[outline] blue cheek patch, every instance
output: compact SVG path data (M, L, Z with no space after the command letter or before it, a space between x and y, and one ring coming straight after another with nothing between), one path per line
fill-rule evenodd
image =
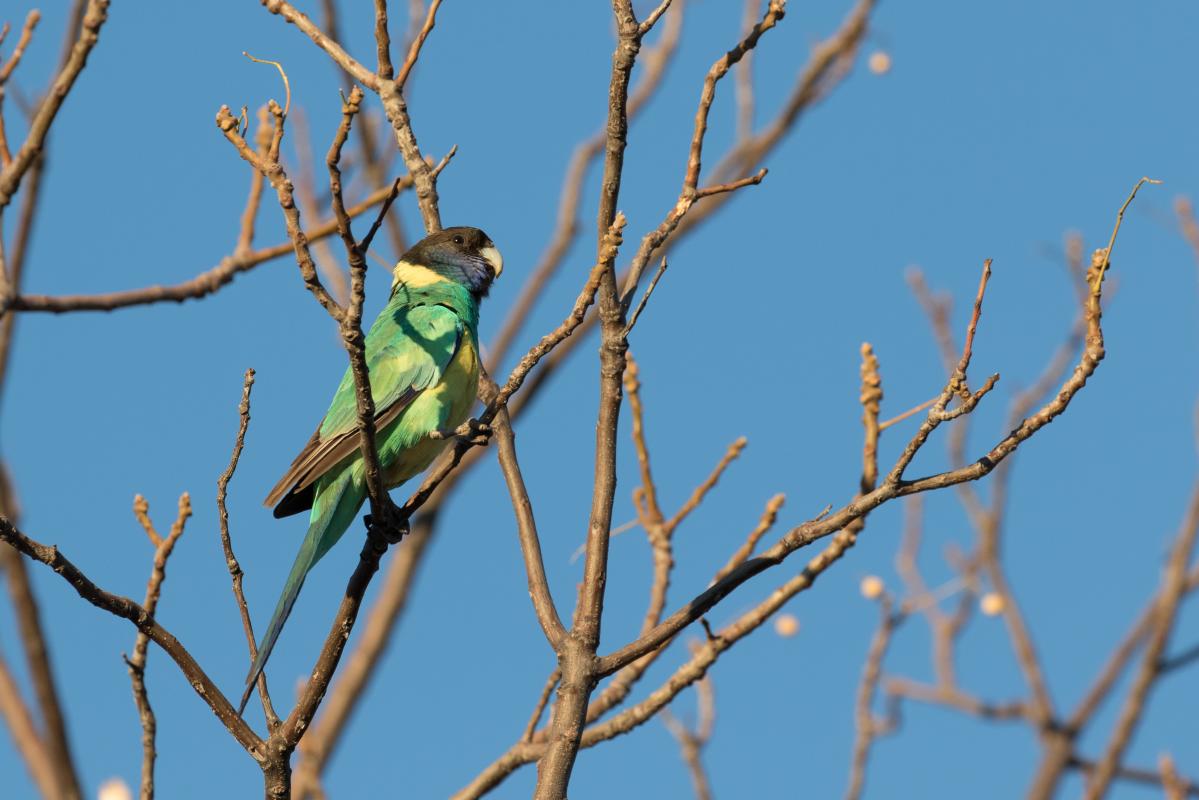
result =
M481 263L461 268L461 282L468 287L475 294L485 294L489 288L492 280L492 276L485 264Z

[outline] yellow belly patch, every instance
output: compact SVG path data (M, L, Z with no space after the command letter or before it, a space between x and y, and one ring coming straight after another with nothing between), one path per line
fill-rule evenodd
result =
M479 370L479 360L473 339L466 335L437 385L422 392L400 416L396 423L402 431L405 425L417 420L425 421L442 417L441 428L447 430L456 428L465 421L476 399ZM447 445L447 441L429 438L427 434L402 451L386 471L384 477L389 488L399 485L425 470Z

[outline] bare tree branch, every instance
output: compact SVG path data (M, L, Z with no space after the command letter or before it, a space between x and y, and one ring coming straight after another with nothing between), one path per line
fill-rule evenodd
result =
M1085 796L1088 800L1097 800L1105 795L1142 716L1150 692L1156 682L1186 587L1187 571L1194 551L1196 538L1199 533L1199 484L1196 484L1185 520L1172 548L1163 581L1163 587L1154 614L1153 629L1143 656L1141 666L1135 677L1110 739L1086 787Z
M142 742L143 754L139 795L142 800L153 800L155 794L154 769L156 758L156 719L145 687L145 671L149 638L144 632L139 632L136 638L132 656L125 659L142 728ZM167 562L179 538L183 534L186 521L192 514L190 495L186 491L179 497L177 517L167 537L159 540L156 544L152 570L143 604L146 613L153 616L159 600Z
M69 57L52 84L31 120L26 138L10 161L0 169L0 210L7 207L20 186L22 180L40 155L51 126L59 110L85 66L89 55L98 40L100 30L107 19L109 0L89 0L80 32Z
M490 347L490 370L496 371L507 355L517 335L527 319L537 299L541 297L547 284L562 264L579 231L579 210L585 176L590 166L603 151L607 134L606 127L599 130L575 148L566 170L558 203L558 217L550 240L537 264L531 272ZM671 5L661 37L655 45L644 50L639 59L643 76L630 95L627 108L630 124L657 91L667 68L676 52L682 26L684 1Z
M882 673L881 667L895 629L904 619L904 615L895 613L891 597L885 593L879 599L880 623L871 642L857 693L855 708L856 733L851 764L849 785L846 791L846 800L856 800L861 797L865 782L865 773L871 746L875 738L886 731L886 725L877 719L872 709Z
M147 610L130 599L109 593L94 584L55 547L41 544L25 536L6 518L0 517L0 540L33 560L43 563L67 581L85 601L116 616L127 619L163 649L176 663L192 687L246 751L258 761L264 760L263 743L236 713L233 707L178 639L160 625Z
M703 751L711 737L715 719L715 698L710 675L706 675L696 683L697 705L697 720L694 729L688 727L670 713L669 708L664 708L659 714L667 728L679 744L682 756L691 777L696 800L711 800L712 794L709 781L702 760Z
M294 253L294 244L290 241L244 254L233 254L221 260L216 266L192 279L172 286L155 286L96 295L69 295L65 296L21 295L14 298L10 306L12 310L61 313L75 311L110 311L125 307L171 301L175 302L203 298L228 284L238 275L271 260ZM391 193L391 186L375 190L363 201L346 210L351 217L357 217L384 202ZM311 230L304 232L304 239L309 242L337 234L337 221L332 219L314 226ZM405 177L400 186L405 189L412 188L411 179Z
M237 467L244 444L250 418L250 397L255 377L254 369L247 369L244 376L242 394L238 408L240 422L228 466L218 479L216 500L218 511L221 544L231 581L235 602L238 608L247 642L250 664L257 658L257 642L242 585L244 573L233 551L226 504L228 486ZM271 702L265 671L259 675L256 683L269 729L274 730L280 722Z

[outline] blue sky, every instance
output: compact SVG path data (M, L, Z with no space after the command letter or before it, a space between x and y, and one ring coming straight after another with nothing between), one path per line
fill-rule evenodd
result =
M1191 78L1199 10L1192 3L882 3L865 51L887 50L894 68L881 77L861 68L768 159L771 173L680 246L631 342L642 368L649 434L663 503L676 508L738 435L749 449L679 534L672 608L703 588L776 491L789 496L780 522L792 525L853 494L859 469L858 345L870 340L881 359L888 417L933 395L943 376L930 331L903 278L911 264L956 298L954 328L960 332L983 258L995 261L974 362L975 375L1001 372L1000 386L975 414L969 452L980 453L1001 434L1011 393L1035 379L1071 323L1075 300L1060 263L1063 233L1080 230L1089 249L1106 243L1118 206L1142 174L1166 181L1144 190L1127 216L1112 266L1120 288L1105 317L1109 357L1072 407L1018 453L1004 556L1060 706L1069 709L1153 590L1195 476L1196 267L1172 217L1173 197L1199 194L1199 120ZM247 661L216 532L215 480L229 458L243 369L258 370L250 435L230 496L234 538L256 622L265 623L305 526L300 518L276 522L259 502L317 422L346 363L331 321L305 291L292 261L266 264L205 301L94 314L22 317L0 423L0 447L18 486L28 535L56 545L103 587L140 599L152 554L129 509L139 492L165 528L181 491L190 491L196 512L172 560L158 615L229 694L237 694ZM322 155L338 121L337 78L327 59L293 28L251 2L115 2L98 47L57 122L26 290L44 294L96 292L187 280L232 250L248 172L212 122L219 105L254 107L281 94L275 71L246 62L240 51L282 60ZM553 660L531 611L508 498L491 455L445 513L398 637L327 776L333 796L443 797L463 785L517 737ZM446 2L415 77L410 108L425 152L460 151L440 182L444 221L484 227L505 254L506 271L483 310L483 338L491 336L553 229L562 170L575 144L603 122L612 41L609 4ZM838 797L846 785L857 679L877 614L856 588L867 573L897 585L892 563L902 520L898 504L873 515L857 548L789 608L803 628L786 640L765 629L725 654L713 671L719 720L706 758L717 797ZM120 655L133 647L132 626L83 604L56 575L33 569L80 770L89 794L112 775L137 782L139 726ZM551 583L564 614L573 600L590 491L596 384L595 346L585 346L518 427L522 464L536 508ZM1035 740L1022 726L989 725L928 707L909 707L901 735L878 744L867 781L870 798L1020 795L1039 756ZM659 95L632 129L621 201L631 243L660 221L678 194L698 91L708 65L737 39L741 3L690 3L680 52ZM260 774L162 654L152 649L147 682L158 717L160 797L256 796ZM690 790L674 741L659 722L580 755L570 797L687 797ZM341 546L311 575L269 668L281 705L318 648L358 547ZM759 126L771 118L814 43L837 26L848 3L795 3L755 58ZM1199 680L1192 671L1162 681L1128 761L1151 766L1168 749L1186 773L1199 773ZM643 536L614 539L603 650L621 645L640 623L651 564ZM961 643L962 687L992 700L1024 692L1000 622L980 619ZM931 584L951 577L941 552L971 536L956 497L928 496L923 568ZM590 265L595 241L583 235L523 334L525 347L561 318ZM41 88L57 56L67 0L52 0L16 82L28 94ZM928 630L917 620L899 633L887 670L929 678ZM735 593L711 617L725 623L797 571L802 554ZM342 3L349 48L363 60L373 55L369 4ZM718 94L707 151L710 165L733 139L731 81ZM0 749L8 796L34 792L8 741ZM631 519L635 464L623 448L616 519ZM282 241L281 216L267 194L257 242ZM1116 714L1111 704L1080 748L1096 756ZM527 797L534 771L526 767L493 796ZM0 614L0 649L19 663L15 625ZM946 461L939 437L912 468L932 472ZM681 648L648 674L641 691L655 687L683 657ZM387 277L372 271L366 313L381 307ZM1199 621L1188 609L1175 641L1192 645ZM883 463L901 448L908 425L883 438ZM590 232L598 175L592 173L581 216ZM410 196L398 209L410 235L419 221ZM1112 796L1141 799L1157 793L1121 784ZM27 9L18 1L1 12L16 23Z

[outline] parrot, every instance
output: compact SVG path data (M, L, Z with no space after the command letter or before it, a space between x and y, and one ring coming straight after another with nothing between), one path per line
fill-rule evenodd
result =
M474 227L450 227L429 235L404 253L394 268L390 298L365 336L365 354L375 406L376 443L385 486L391 490L425 470L448 443L444 433L464 423L476 399L480 360L477 329L480 303L503 270L503 257L486 233ZM319 427L263 502L278 519L310 510L309 526L248 675L239 711L241 715L310 570L350 527L368 494L361 451L354 379L348 368Z

